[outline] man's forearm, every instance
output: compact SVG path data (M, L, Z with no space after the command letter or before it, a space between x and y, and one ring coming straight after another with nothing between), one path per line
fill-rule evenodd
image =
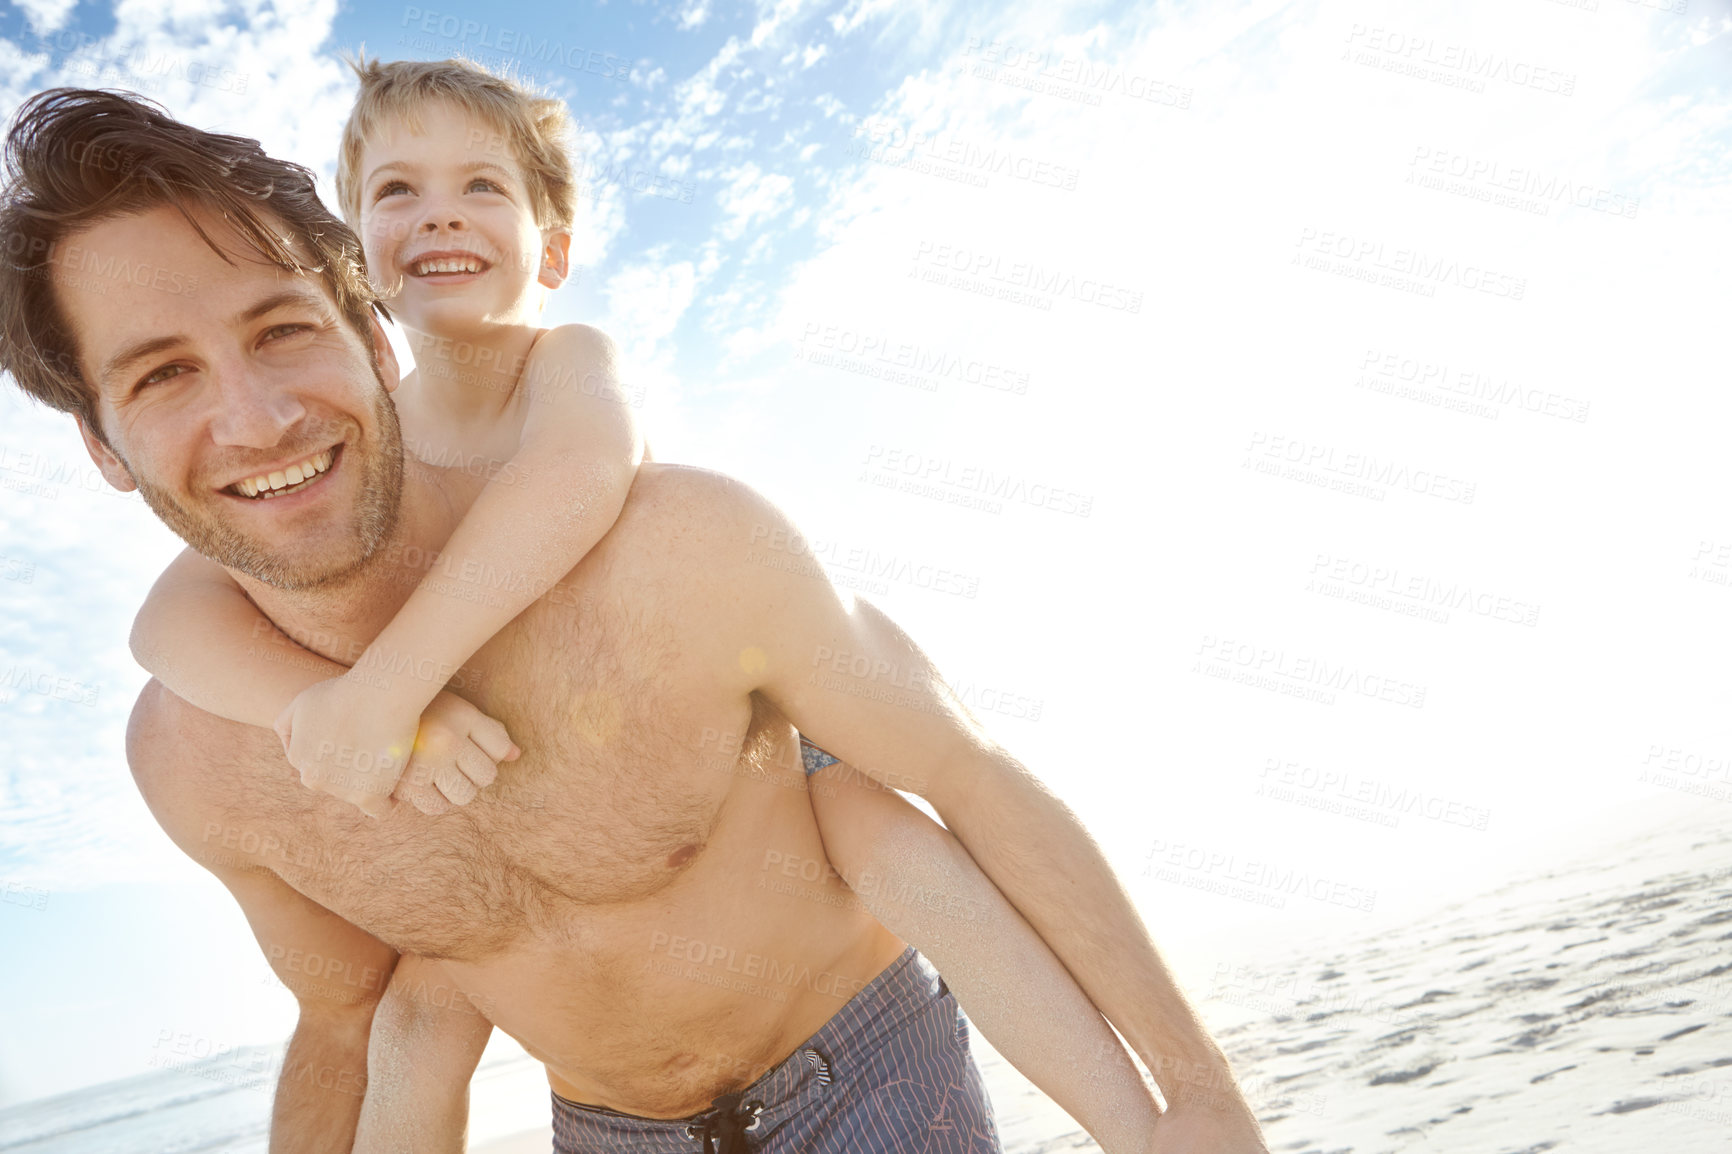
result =
M1012 758L997 757L991 774L977 777L966 798L943 796L929 799L981 868L1039 932L1104 1016L1117 1028L1149 1068L1170 1105L1192 1102L1232 1108L1240 1099L1225 1059L1172 977L1123 886L1090 835L1066 805Z
M336 1012L310 1013L304 1009L284 1059L273 1106L269 1148L270 1154L346 1154L352 1147L367 1083L367 1053L371 1014L350 1007Z

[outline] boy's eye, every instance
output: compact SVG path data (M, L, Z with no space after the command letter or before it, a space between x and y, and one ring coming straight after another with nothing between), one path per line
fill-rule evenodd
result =
M469 185L469 190L473 191L479 186L486 190L503 194L503 190L497 183L485 178L474 178Z
M400 192L409 192L408 186L400 181L388 181L377 189L375 195L375 200Z

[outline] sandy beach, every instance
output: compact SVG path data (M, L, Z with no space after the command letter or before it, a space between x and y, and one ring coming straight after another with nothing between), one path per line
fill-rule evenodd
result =
M1409 924L1348 942L1283 951L1279 966L1248 957L1224 959L1193 997L1232 1059L1276 1154L1359 1154L1419 1150L1469 1154L1538 1154L1547 1150L1615 1154L1640 1150L1708 1154L1732 1150L1732 822L1709 810L1691 820L1636 836L1602 853L1516 882ZM996 1110L1006 1154L1099 1149L1068 1116L1011 1067L976 1033L972 1041ZM473 1146L477 1154L546 1154L547 1130Z
M1223 958L1191 994L1232 1059L1277 1154L1366 1154L1418 1149L1470 1154L1657 1151L1704 1154L1732 1149L1732 833L1719 812L1708 812L1629 839L1594 856L1508 884L1415 921L1342 941L1283 947L1278 965L1250 955ZM0 1150L12 1154L176 1154L195 1151L262 1152L277 1047L257 1048L0 1111ZM537 1064L497 1038L472 1083L472 1150L477 1154L544 1154L550 1147L546 1083ZM976 1032L973 1042L1008 1154L1098 1149L1068 1116L1014 1070Z
M1425 1149L1470 1154L1532 1154L1555 1149L1589 1154L1636 1151L1715 1152L1732 1149L1732 827L1716 804L1694 821L1633 838L1592 859L1519 881L1393 932L1302 955L1290 964L1222 963L1202 1008L1260 1110L1271 1151L1358 1154Z

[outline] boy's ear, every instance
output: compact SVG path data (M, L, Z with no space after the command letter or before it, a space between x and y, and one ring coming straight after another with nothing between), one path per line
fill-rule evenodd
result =
M385 331L378 313L374 312L371 316L372 351L380 378L387 393L395 392L400 383L401 377L400 367L388 336Z
M80 434L89 455L107 482L114 488L122 492L136 491L137 485L123 461L93 433L82 415L75 415Z
M558 289L569 276L569 250L571 239L570 233L562 230L548 234L542 255L542 262L538 272L538 283L550 289Z

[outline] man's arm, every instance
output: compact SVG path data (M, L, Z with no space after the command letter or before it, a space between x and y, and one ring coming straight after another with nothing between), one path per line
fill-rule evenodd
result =
M779 707L811 740L879 781L926 798L984 871L1043 937L1105 1017L1120 1031L1153 1073L1171 1110L1162 1122L1175 1136L1194 1124L1209 1151L1263 1151L1255 1121L1222 1054L1167 969L1134 906L1097 845L1067 806L1011 755L991 740L955 698L915 643L876 608L847 597L811 574L761 566L739 575L748 587L746 632L761 654L755 688ZM745 501L730 529L749 550L800 538L785 517L766 504ZM1189 1141L1160 1149L1191 1149Z
M374 1012L398 958L390 947L292 889L272 872L241 854L226 854L207 836L213 823L220 829L226 817L203 802L196 785L208 762L233 763L255 755L282 757L273 735L198 711L152 680L145 688L132 715L127 738L128 758L144 799L171 840L223 882L239 903L272 970L297 999L299 1019L282 1065L273 1107L270 1154L332 1154L351 1150L366 1088L369 1035Z

